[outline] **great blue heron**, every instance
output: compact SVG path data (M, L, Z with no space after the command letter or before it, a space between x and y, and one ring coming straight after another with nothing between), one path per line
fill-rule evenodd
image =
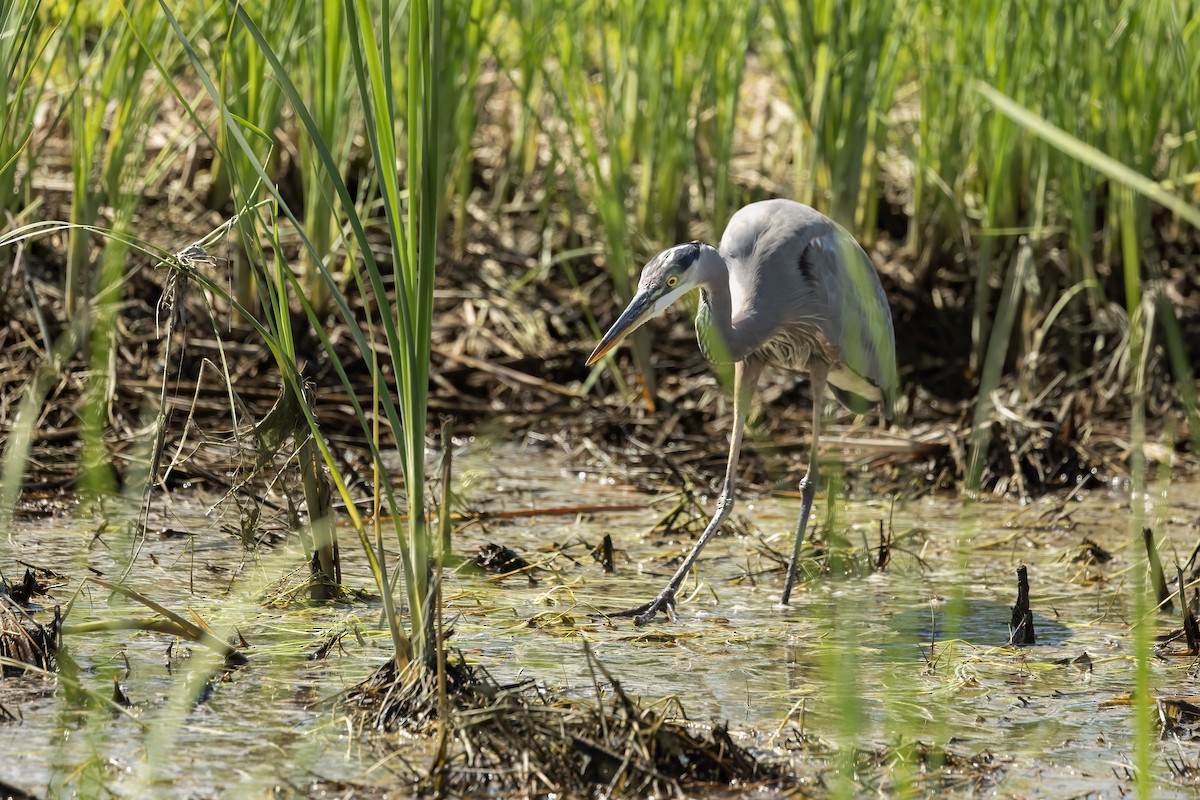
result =
M809 465L800 485L802 504L781 602L789 603L799 554L817 486L821 402L827 383L844 406L861 413L878 402L889 419L897 387L893 325L886 297L870 259L849 233L823 214L799 202L777 199L753 203L732 215L718 249L701 242L681 244L661 252L644 267L635 296L586 361L589 366L611 350L629 334L693 289L700 289L701 298L695 322L699 346L710 362L734 364L734 420L725 478L713 518L663 591L651 602L616 615L634 617L638 626L646 623L661 610L674 620L675 595L706 543L714 536L734 505L737 463L751 394L765 364L810 374L814 407Z

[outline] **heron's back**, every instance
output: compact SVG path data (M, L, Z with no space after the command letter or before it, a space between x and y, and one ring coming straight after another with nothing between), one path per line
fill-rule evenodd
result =
M829 382L843 404L856 411L863 411L868 402L880 402L889 416L897 384L893 322L887 299L873 264L854 238L834 221L809 206L789 200L777 199L749 204L733 215L718 247L728 266L734 327L767 362L790 370L803 370L814 357L829 364Z

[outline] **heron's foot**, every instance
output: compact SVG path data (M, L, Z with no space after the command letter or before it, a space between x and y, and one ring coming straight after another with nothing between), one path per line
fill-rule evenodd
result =
M675 605L675 590L674 586L669 586L653 600L635 608L606 615L612 617L632 617L636 626L641 627L650 623L660 610L665 614L670 622L676 622Z

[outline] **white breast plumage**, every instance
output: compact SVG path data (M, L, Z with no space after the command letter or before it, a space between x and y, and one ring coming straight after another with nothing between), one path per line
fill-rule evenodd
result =
M731 310L734 317L738 316L745 308L746 301L754 287L746 284L740 262L730 263L728 282L729 286Z

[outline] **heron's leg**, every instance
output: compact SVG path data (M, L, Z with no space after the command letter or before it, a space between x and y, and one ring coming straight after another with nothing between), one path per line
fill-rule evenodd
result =
M802 503L794 540L793 554L787 570L781 601L781 605L788 605L796 574L797 566L818 484L818 448L821 425L821 416L822 402L826 385L828 369L823 363L817 362L810 365L810 372L813 400L813 419L810 456L807 472L799 485Z
M661 593L652 601L636 608L609 615L614 616L633 616L636 625L641 626L647 624L661 609L673 622L674 616L675 594L691 570L694 563L707 543L718 531L734 506L737 465L746 417L749 412L751 395L764 364L755 358L736 362L734 388L734 421L726 472L722 490L718 500L715 514L687 556Z

